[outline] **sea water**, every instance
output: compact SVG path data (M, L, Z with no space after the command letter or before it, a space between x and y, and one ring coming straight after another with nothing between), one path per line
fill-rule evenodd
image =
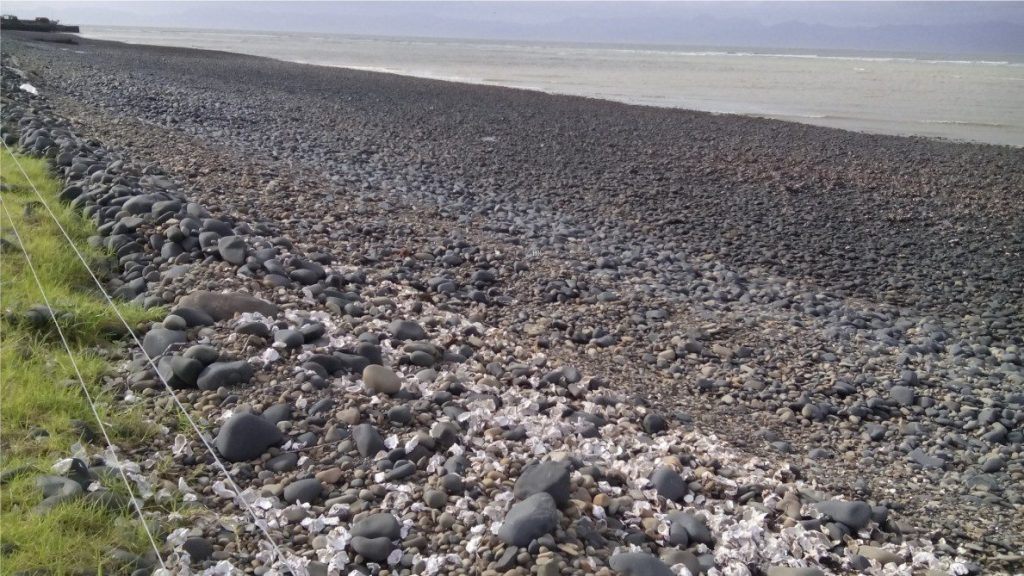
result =
M1024 147L1024 57L796 51L552 43L346 36L341 35L82 26L83 37L159 45L221 50L303 63L378 71L419 77L538 90L551 93L585 96L637 104L766 117L873 133L926 136Z

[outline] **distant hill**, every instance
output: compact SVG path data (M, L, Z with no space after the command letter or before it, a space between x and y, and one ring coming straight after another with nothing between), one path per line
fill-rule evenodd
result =
M687 20L673 20L654 22L647 18L623 19L610 24L606 19L573 19L554 24L517 26L503 23L476 23L478 36L484 38L525 39L557 41L600 42L742 47L782 49L788 48L804 49L886 51L952 54L1024 54L1024 25L1004 22L934 25L892 25L843 27L795 22L766 25L744 19L719 19L706 17ZM464 36L468 25L450 23L450 35Z

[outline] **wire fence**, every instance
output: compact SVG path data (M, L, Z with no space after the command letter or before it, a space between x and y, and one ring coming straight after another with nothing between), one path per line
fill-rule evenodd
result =
M116 457L115 447L110 437L79 367L73 351L56 316L52 313L54 309L35 268L26 245L8 209L6 202L0 199L0 206L9 223L12 231L17 241L26 264L38 288L45 305L51 313L50 315L63 346L67 352L70 363L80 384L84 396L87 401L105 441L110 455ZM138 516L144 530L159 563L163 569L167 569L157 544L129 480L119 461L111 463L119 473L129 494L132 506Z
M233 478L227 467L191 415L178 398L175 392L159 369L154 359L147 353L134 329L125 318L97 275L48 203L15 156L10 146L4 141L4 146L11 154L13 160L18 169L25 177L36 196L84 267L106 301L125 328L133 341L166 390L175 405L193 430L212 458L215 465L223 474L237 502L253 520L253 524L259 530L281 564L288 566L287 558L280 546L270 534L265 522L255 511Z

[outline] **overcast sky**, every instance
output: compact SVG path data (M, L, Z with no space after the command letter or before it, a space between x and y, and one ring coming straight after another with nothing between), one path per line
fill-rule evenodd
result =
M869 48L877 43L882 49L913 49L921 43L940 51L1018 52L1016 47L1024 42L1024 2L490 2L41 2L6 0L2 11L28 17L48 15L72 24L142 26L246 30L331 32L351 34L599 42L638 42L713 45L820 46Z

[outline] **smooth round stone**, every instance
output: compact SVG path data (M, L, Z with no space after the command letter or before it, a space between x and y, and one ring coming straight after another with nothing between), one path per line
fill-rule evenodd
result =
M662 467L655 470L651 477L651 481L660 495L668 500L675 501L680 501L688 494L689 488L687 484L678 473L670 468Z
M642 423L642 426L645 431L650 434L655 434L668 430L668 422L663 416L653 413L649 413L644 416Z
M186 329L188 325L185 319L179 316L170 313L163 321L163 327L169 330L181 331Z
M388 420L400 424L407 425L412 421L413 417L412 410L410 406L406 404L403 405L395 406L388 411Z
M221 428L215 441L216 447L223 457L232 462L246 461L257 457L270 447L283 441L283 436L276 426L265 419L250 413L238 413L231 417Z
M390 539L383 537L373 538L369 538L361 536L354 536L349 543L353 551L370 561L377 562L385 562L394 549L394 546Z
M372 364L365 367L362 374L364 386L369 393L381 393L389 395L393 395L399 392L401 388L401 380L397 374L388 367Z
M143 340L143 349L149 357L154 358L161 355L170 347L175 344L184 343L186 340L186 335L184 331L178 330L169 330L162 327L150 329L145 336Z
M442 488L449 494L461 494L464 490L464 483L462 478L460 475L453 473L449 473L442 477L441 482Z
M505 543L517 546L525 546L535 539L554 530L558 525L560 514L556 506L555 500L547 492L540 492L512 506L501 525L498 535Z
M400 461L388 472L387 477L390 480L399 480L413 475L416 471L416 467L414 463L406 461Z
M216 362L219 358L219 352L213 347L206 345L195 345L188 348L182 355L183 357L197 360L204 365L208 365Z
M427 339L427 335L424 329L416 322L408 320L395 320L389 324L388 332L396 339L401 340L423 340Z
M284 488L283 494L284 500L290 503L298 503L302 502L313 503L319 500L323 488L321 482L315 478L308 478L300 480L293 481Z
M436 509L443 509L447 503L447 495L442 491L433 489L429 489L424 492L423 500L425 504L430 507Z
M354 536L360 536L368 538L384 537L390 540L399 539L401 531L401 526L397 519L390 513L382 512L370 515L354 524L349 532Z
M433 366L435 362L434 357L429 353L422 351L414 351L409 356L409 361L416 366L429 368Z
M175 356L170 359L170 368L174 376L179 380L188 386L192 387L196 386L199 376L204 368L203 364L197 360L180 356Z

